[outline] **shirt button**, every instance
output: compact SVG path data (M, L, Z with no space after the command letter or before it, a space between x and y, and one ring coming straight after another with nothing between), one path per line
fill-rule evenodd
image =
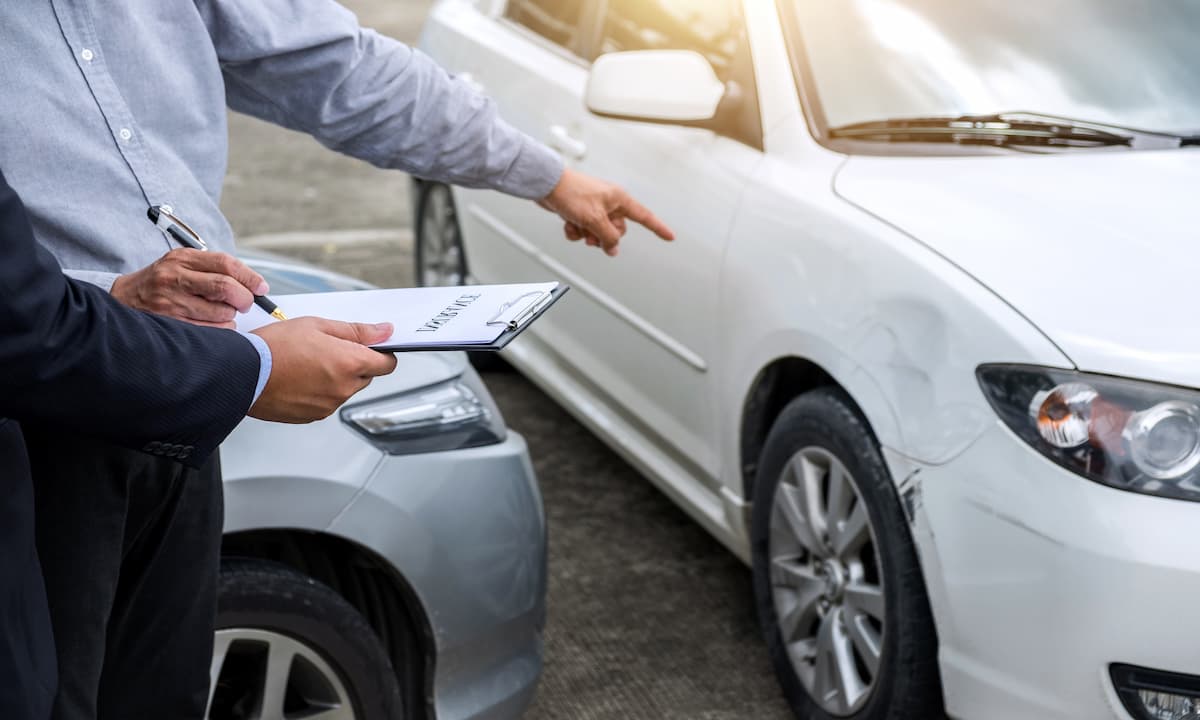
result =
M81 55L82 59L87 62L91 62L94 58L94 54L92 50L86 48L82 50Z
M132 132L127 128L121 128L118 133L121 139L125 141L129 141L132 137Z

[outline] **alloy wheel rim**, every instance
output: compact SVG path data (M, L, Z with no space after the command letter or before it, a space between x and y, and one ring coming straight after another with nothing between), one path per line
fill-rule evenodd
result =
M867 703L878 679L885 637L885 595L875 535L864 500L846 466L827 450L814 446L799 450L785 466L776 489L769 524L768 553L772 591L777 627L796 675L812 699L828 714L845 717L858 711Z
M208 718L215 720L243 719L248 720L355 720L356 716L347 688L333 667L314 649L293 637L262 629L237 628L218 630L215 634L214 650L210 674L210 692Z
M436 186L430 188L421 222L422 230L422 246L420 276L424 286L456 286L464 283L462 246L452 199L448 188Z

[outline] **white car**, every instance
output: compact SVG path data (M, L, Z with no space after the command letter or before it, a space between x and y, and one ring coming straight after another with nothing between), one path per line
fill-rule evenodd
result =
M976 0L445 0L433 9L421 46L449 69L496 97L506 118L559 150L573 167L619 182L677 230L673 245L634 227L615 261L563 239L559 221L531 204L494 194L420 183L418 235L420 279L501 282L558 278L576 290L506 356L630 461L740 557L752 564L763 632L787 699L800 718L1026 720L1196 720L1200 713L1200 335L1196 322L1200 106L1200 3L1054 0L1033 4Z

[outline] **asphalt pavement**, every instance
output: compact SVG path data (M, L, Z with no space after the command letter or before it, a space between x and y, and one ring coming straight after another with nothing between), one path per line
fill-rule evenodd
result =
M550 527L549 619L546 637L546 669L537 699L526 718L537 720L786 720L790 717L776 687L754 617L749 570L629 466L517 372L503 369L483 375L510 425L526 437L543 490ZM310 139L242 116L231 116L230 170L222 204L243 244L297 257L385 286L411 285L411 221L406 176L336 155ZM348 1L364 22L403 40L414 40L428 2Z

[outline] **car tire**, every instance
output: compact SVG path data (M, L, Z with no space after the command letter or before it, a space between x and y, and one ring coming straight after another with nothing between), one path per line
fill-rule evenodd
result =
M454 198L450 186L441 183L425 182L419 185L414 225L414 283L416 287L455 285L465 284L467 275L465 251Z
M918 560L897 492L873 434L850 400L836 389L819 389L798 397L785 407L772 427L761 454L754 491L751 536L756 607L771 659L785 696L797 717L806 720L928 720L945 717L937 660L937 636Z
M349 705L356 720L399 720L408 717L397 676L378 636L356 610L332 589L284 565L258 560L226 560L221 567L209 720L236 720L261 717L299 717ZM273 677L286 677L286 683L271 683Z
M468 276L468 269L465 246L458 218L456 205L451 188L446 183L422 182L418 185L414 226L414 284L418 287L454 285L466 285ZM496 352L469 352L469 357L473 366L479 371L502 370L507 366Z

